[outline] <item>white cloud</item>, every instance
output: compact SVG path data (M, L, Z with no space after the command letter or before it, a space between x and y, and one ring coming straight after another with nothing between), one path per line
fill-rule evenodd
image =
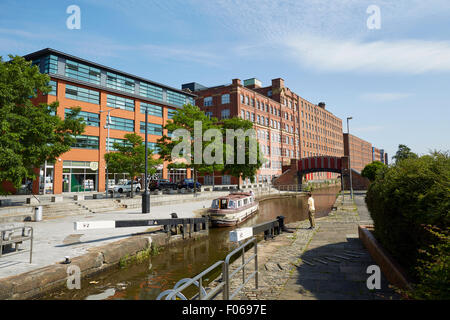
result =
M281 42L291 49L290 54L300 64L324 71L358 71L376 73L393 72L411 74L420 74L428 72L450 72L450 41L444 41L409 40L364 42L355 40L337 40L311 36L295 37L291 36L286 38Z

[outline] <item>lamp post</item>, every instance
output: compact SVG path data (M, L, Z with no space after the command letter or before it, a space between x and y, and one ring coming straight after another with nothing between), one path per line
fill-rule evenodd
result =
M349 127L349 120L353 119L351 118L353 117L347 117L347 127L348 141L349 161L348 159L349 165L349 172L350 186L351 198L353 201L353 196L352 179L351 165L350 158L351 158L350 154L351 154L350 148L350 144Z
M147 148L148 142L148 110L149 109L145 108L145 175L144 179L145 189L144 193L142 195L142 212L143 214L148 213L150 213L150 193L148 189L148 146Z
M105 152L109 153L109 146L110 128L110 124L112 124L110 116L110 112L119 108L112 108L114 109L107 110L103 110L99 111L100 113L105 112L107 112L107 115L106 124L104 128L107 129L107 151ZM106 164L106 173L105 186L106 198L108 198L109 194L109 175L107 163Z

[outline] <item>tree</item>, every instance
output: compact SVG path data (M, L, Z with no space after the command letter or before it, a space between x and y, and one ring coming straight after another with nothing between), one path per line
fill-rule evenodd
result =
M375 181L377 175L377 171L382 168L386 167L387 166L383 163L379 161L373 161L373 162L365 166L361 173L361 176L368 178L371 182Z
M53 161L62 154L68 151L76 141L74 136L81 134L84 130L84 126L82 119L77 119L80 108L73 108L71 113L63 120L55 114L59 103L33 105L31 98L37 97L38 92L46 94L52 89L48 84L50 79L48 75L40 73L37 66L31 66L31 62L27 61L22 57L9 55L10 61L4 62L0 56L0 181L10 181L15 188L19 188L23 179L28 178L35 179L37 175L35 169L40 167L45 161ZM7 194L6 190L0 186L0 193Z
M163 127L170 133L175 133L173 138L165 135L157 141L161 157L165 160L172 163L184 163L184 167L192 169L194 177L194 191L195 193L197 182L197 172L210 172L223 169L223 145L220 127L217 123L217 118L210 118L196 106L186 104L174 114L171 120Z
M109 171L115 173L120 173L125 172L130 175L132 184L130 197L134 196L133 186L134 178L145 171L145 146L143 143L143 138L135 133L125 134L125 140L123 144L115 142L112 147L118 152L107 153L104 155ZM156 171L156 166L162 163L162 160L153 158L151 150L148 153L148 171L150 175L154 174Z
M238 190L240 187L240 178L244 179L249 178L253 182L256 174L266 160L260 151L259 145L256 138L256 134L251 135L245 134L246 132L251 133L247 130L253 130L253 123L250 121L242 119L238 117L234 117L234 118L223 120L223 131L225 136L227 136L227 130L234 131L236 135L230 145L227 137L227 145L230 150L226 152L226 156L232 158L232 164L227 161L223 170L238 179ZM240 158L239 153L244 153L244 159Z
M411 158L418 158L418 155L412 152L410 148L405 145L401 144L400 144L396 153L393 157L393 160L394 158L396 162L406 159Z

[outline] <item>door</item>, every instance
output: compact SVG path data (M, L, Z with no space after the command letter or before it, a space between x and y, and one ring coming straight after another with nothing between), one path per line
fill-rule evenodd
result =
M70 192L70 181L71 179L70 174L63 174L63 192Z

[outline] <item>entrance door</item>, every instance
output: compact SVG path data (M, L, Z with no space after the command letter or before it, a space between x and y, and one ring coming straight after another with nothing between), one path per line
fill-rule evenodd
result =
M63 192L70 192L70 181L71 179L70 174L63 174Z

